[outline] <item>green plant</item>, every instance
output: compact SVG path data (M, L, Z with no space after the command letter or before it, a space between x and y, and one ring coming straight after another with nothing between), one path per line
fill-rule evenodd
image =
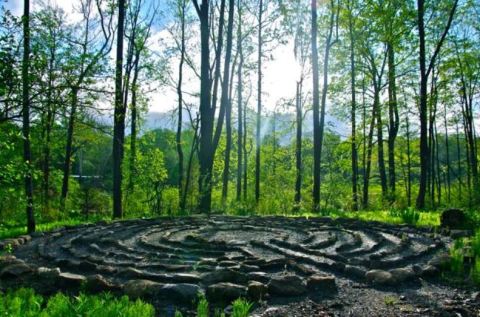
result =
M384 302L386 306L394 306L397 302L397 301L396 297L392 296L385 296L384 298Z
M253 304L242 298L239 298L233 302L233 308L232 317L248 317L248 315L253 305Z
M13 245L10 243L9 243L5 245L4 248L4 252L10 254L14 253L13 252Z
M110 294L106 293L94 296L82 294L82 293L75 297L70 297L61 293L58 293L47 300L30 289L22 288L14 291L8 291L4 294L0 293L0 316L19 317L31 317L35 316L46 317L75 317L79 316L100 317L112 317L116 316L133 317L153 317L155 314L154 307L139 300L134 302L129 300L127 296L117 298Z
M183 317L183 315L180 311L176 310L174 316L175 317Z
M199 300L197 306L197 317L208 317L209 315L209 305L207 300L203 294L199 294Z

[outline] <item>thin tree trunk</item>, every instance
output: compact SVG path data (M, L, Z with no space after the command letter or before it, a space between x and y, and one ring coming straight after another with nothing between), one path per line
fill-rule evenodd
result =
M302 163L302 126L303 122L302 95L302 79L297 82L296 97L296 146L295 150L296 164L296 171L295 194L295 198L294 198L297 210L299 207L299 205L302 199L301 193L303 168Z
M376 115L376 110L377 110L375 106L373 106L371 121L369 130L368 139L368 144L366 160L366 164L363 188L363 209L367 209L369 205L369 185L371 166L373 147L373 137L375 125Z
M238 96L237 107L238 118L237 137L237 168L236 191L236 200L241 201L242 176L243 162L242 150L243 146L243 119L242 112L243 102L242 98L243 88L242 76L244 59L243 53L242 42L242 27L241 0L238 0L237 6L238 16L237 44L237 48L239 51L239 55L240 59L237 74L237 92Z
M349 22L350 48L350 61L351 83L351 153L352 175L352 192L353 210L356 211L359 209L358 202L357 184L358 180L358 155L357 151L356 128L356 79L355 50L355 42L353 28L354 28L351 13L350 11Z
M451 201L451 172L450 159L449 138L448 132L447 111L447 107L445 103L444 108L444 117L445 137L446 158L446 174L447 194L447 201L450 205Z
M261 144L260 146L261 138L261 122L262 100L262 56L263 40L262 36L263 26L263 0L260 0L259 4L258 27L258 51L257 70L258 74L257 85L257 107L256 130L256 144L255 167L255 200L258 205L260 197L260 162Z
M22 94L23 108L22 106L23 123L22 130L24 142L23 155L23 160L26 166L24 181L25 187L26 205L27 227L28 232L31 233L35 231L36 227L33 206L33 190L32 171L33 167L31 155L30 136L30 85L29 80L30 50L30 5L29 0L25 0L24 3L23 28L23 33L24 47L22 67Z
M410 126L408 114L406 118L407 146L407 161L408 179L407 200L408 206L411 206L411 156L411 152L410 131Z
M319 82L319 72L317 38L318 28L317 5L317 0L311 0L311 38L313 85L313 120L314 157L313 174L313 208L314 212L318 212L320 208L320 161L321 157L320 152L321 147L320 118Z
M389 110L389 123L388 146L389 174L389 185L390 189L389 198L391 202L395 202L396 190L395 152L395 141L398 133L399 125L399 119L397 99L396 77L395 52L392 43L387 43L388 65L388 76Z
M113 217L114 219L123 217L122 203L122 166L124 151L125 118L126 110L122 97L122 79L123 57L123 47L125 8L125 0L118 0L119 8L117 38L116 65L115 80L115 99L114 122L113 145L112 158L113 156Z
M182 148L182 137L183 103L182 85L183 83L183 67L185 59L185 16L186 0L182 0L181 7L181 51L179 67L178 73L179 77L177 85L178 107L177 131L176 136L176 146L178 158L178 190L180 202L179 207L180 211L184 211L186 202L183 198L183 193L184 187L183 182L184 166L184 156Z

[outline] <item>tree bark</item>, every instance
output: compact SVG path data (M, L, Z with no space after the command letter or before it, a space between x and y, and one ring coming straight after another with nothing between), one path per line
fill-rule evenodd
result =
M27 230L29 234L35 231L36 227L34 215L33 200L33 191L32 170L33 168L30 141L30 83L29 79L30 53L30 5L29 0L25 0L24 3L23 28L23 35L24 47L22 67L22 109L23 121L22 132L24 141L23 144L23 159L26 169L24 179L26 203Z
M261 122L262 100L262 52L263 40L262 36L263 26L263 0L260 0L259 4L258 25L258 50L257 71L258 75L257 84L257 103L256 126L256 144L255 167L255 200L258 205L260 197L260 168L261 134Z
M113 146L112 156L113 158L113 218L115 219L123 217L122 203L122 166L124 151L125 118L126 110L122 97L123 42L124 32L125 8L125 0L118 0L119 10L118 20L116 60L115 85L115 98L114 121Z
M388 65L388 88L389 102L388 101L389 114L388 147L389 175L389 200L393 203L396 198L396 180L395 157L395 143L399 128L399 119L397 98L396 75L395 55L395 51L392 43L387 43Z
M318 33L317 0L311 0L311 40L312 60L313 96L313 145L314 149L313 182L313 211L318 212L320 208L320 161L321 157L320 152L321 148L320 117L319 84L319 67L318 62L319 56L318 56L317 33Z
M180 211L184 211L186 206L183 197L184 183L183 185L184 163L184 156L182 146L183 101L182 85L183 83L183 67L185 59L185 16L186 0L181 0L181 6L180 10L181 20L181 45L180 60L178 72L179 79L177 85L178 107L177 127L176 140L176 146L178 158L178 181L179 205Z
M237 46L237 48L239 51L239 55L240 59L237 74L237 92L238 96L237 107L238 118L237 127L237 168L236 191L236 200L241 201L242 176L243 162L243 118L242 114L243 110L243 98L242 100L243 86L242 77L244 58L243 54L242 41L242 29L241 0L238 0L237 8L238 14Z

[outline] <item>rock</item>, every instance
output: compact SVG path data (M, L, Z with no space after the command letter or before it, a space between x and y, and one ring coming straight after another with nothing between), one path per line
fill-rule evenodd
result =
M131 280L126 283L123 289L125 294L134 299L139 298L153 298L159 291L163 285L159 283L148 280L137 279L135 280Z
M336 284L335 277L331 275L327 275L315 274L311 276L310 276L307 281L307 288L310 290L316 290L328 292L336 292L337 288Z
M37 267L37 276L43 281L45 281L51 283L57 282L56 281L58 277L61 273L60 269L58 267L56 268L39 267L38 269Z
M249 274L248 272L248 277L251 281L252 280L264 283L268 283L270 279L267 273L263 272L250 272Z
M212 302L220 302L229 303L234 300L240 297L244 297L246 293L246 287L237 284L227 283L221 282L223 283L219 283L211 285L207 288L206 295L207 299Z
M19 259L12 255L3 255L1 256L0 257L0 270L1 270L6 267L13 264L19 264L24 263L24 261Z
M260 282L256 281L250 281L248 285L247 296L251 299L255 301L257 301L263 299L267 293L268 289L266 285Z
M239 283L243 283L247 282L247 276L243 273L229 269L224 268L203 274L202 273L201 279L203 284L208 285L217 284L215 283L224 282Z
M88 291L95 293L111 291L119 289L119 287L111 283L105 279L102 275L96 274L95 275L91 275L87 277L85 286Z
M389 271L391 274L394 280L399 283L409 280L412 280L416 275L412 268L404 267L406 268L399 268L393 269Z
M427 277L434 277L438 275L439 273L439 269L434 266L430 265L427 265L423 267L421 271L421 275Z
M450 264L451 260L451 258L449 254L447 253L440 253L431 259L427 264L439 269L444 268L445 268Z
M344 273L348 275L350 275L356 278L364 278L366 273L364 270L358 267L350 265L346 265L344 269Z
M7 266L3 268L0 272L0 277L3 278L13 278L21 276L32 272L33 271L31 267L25 263L19 262L20 263L15 263Z
M371 283L375 285L390 285L394 284L395 281L391 273L383 270L369 270L365 275L366 280Z
M276 276L272 278L268 284L268 289L269 293L281 296L298 296L302 295L306 293L306 287L303 281L298 276L294 275L284 275L280 276Z
M453 209L448 209L442 212L440 219L441 227L445 228L454 229L464 229L467 221L466 216L463 210L459 209L451 208Z
M450 230L450 236L452 239L456 239L470 236L473 234L471 230Z
M59 274L58 278L59 284L60 287L66 289L72 289L76 290L81 288L86 281L86 277L82 275L65 272Z
M199 294L203 293L203 290L199 286L195 284L183 283L179 283L177 284L166 284L162 286L162 287L158 289L158 295L166 298L166 299L186 304L191 304L197 298Z

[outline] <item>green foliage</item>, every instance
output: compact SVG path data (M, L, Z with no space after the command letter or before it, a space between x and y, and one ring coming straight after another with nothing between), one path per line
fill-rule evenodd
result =
M466 277L476 284L480 286L480 230L477 230L475 234L471 237L456 239L450 251L450 265L448 268L449 273L456 279L462 279Z
M409 224L411 225L415 225L419 222L420 218L420 213L413 208L411 207L407 207L409 208L401 209L392 209L391 208L390 213L392 217L397 217L401 219L403 223Z
M248 317L248 315L253 305L254 304L247 301L247 300L240 298L233 302L233 308L232 317Z
M117 298L112 295L107 293L99 295L93 296L81 294L75 297L69 297L63 294L59 293L48 299L48 300L37 294L31 289L22 288L15 291L9 291L4 294L0 293L0 315L12 317L28 317L32 316L49 317L75 317L79 316L106 317L122 316L127 317L154 317L154 307L139 300L132 302L125 296Z
M199 295L199 300L197 304L197 317L208 317L209 315L209 305L207 300L203 295Z

